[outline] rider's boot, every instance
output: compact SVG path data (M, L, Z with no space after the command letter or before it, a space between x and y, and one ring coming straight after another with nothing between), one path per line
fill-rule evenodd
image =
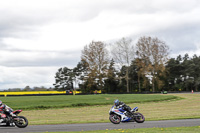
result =
M15 126L15 123L10 123L10 126Z
M0 123L2 123L4 120L5 119L0 119Z
M0 118L0 123L1 123L6 120L4 118Z

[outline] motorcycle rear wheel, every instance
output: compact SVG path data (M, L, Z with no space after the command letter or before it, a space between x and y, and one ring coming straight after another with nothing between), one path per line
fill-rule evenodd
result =
M137 123L143 123L145 121L145 117L140 113L135 113L135 115L138 115L134 118Z
M15 120L14 122L17 127L20 128L24 128L28 126L28 121L26 117L22 116L18 116L19 120Z
M115 114L111 114L109 117L109 120L114 124L118 124L122 121L121 120L120 116L119 116Z

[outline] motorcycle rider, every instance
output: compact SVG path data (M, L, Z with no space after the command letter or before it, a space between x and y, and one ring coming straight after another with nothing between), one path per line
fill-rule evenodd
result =
M0 123L4 121L4 118L1 118L1 114L5 112L8 112L10 116L11 115L13 117L17 115L13 114L13 109L12 109L8 106L5 104L4 105L0 99Z
M115 107L117 108L121 108L126 111L133 116L133 112L132 112L130 107L121 101L120 102L117 98L114 102Z

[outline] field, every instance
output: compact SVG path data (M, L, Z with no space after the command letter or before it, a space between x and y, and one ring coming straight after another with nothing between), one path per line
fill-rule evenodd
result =
M76 96L70 95L64 95L44 96L28 96L2 97L0 99L6 104L14 109L22 109L27 110L42 109L55 108L74 107L86 106L103 105L109 105L113 104L114 100L117 99L123 100L123 102L128 103L138 103L155 102L168 100L177 99L179 98L175 96L165 95L157 95L137 94L139 95L133 94L120 94L116 95L108 94L102 94L100 95L74 95Z
M35 124L50 124L73 123L84 123L109 122L108 117L108 112L110 108L113 103L114 99L119 99L126 103L130 103L128 105L132 107L139 106L139 112L143 113L147 121L152 120L182 119L191 118L200 118L200 94L194 94L161 94L155 95L151 94L147 95L141 94L142 95L137 94L113 95L92 95L82 96L78 95L74 96L54 96L24 97L0 97L0 99L7 103L9 106L20 109L26 109L20 114L26 116L29 120L30 124L34 125ZM37 108L41 108L38 111Z

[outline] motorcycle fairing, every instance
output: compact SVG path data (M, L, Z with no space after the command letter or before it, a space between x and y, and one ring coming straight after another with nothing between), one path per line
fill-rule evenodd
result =
M126 117L121 121L123 122L127 122L131 120L132 120L132 118Z
M134 111L138 111L138 107L136 107L131 110L131 111L136 112Z
M1 118L6 118L6 115L5 114L1 114Z
M113 107L115 106L113 106L110 111L111 112L118 114L120 117L121 115L121 121L123 122L127 122L131 120L132 118L127 117L124 113L126 111L121 108L117 109Z
M17 110L12 113L14 114L18 114L23 111L21 110Z
M123 113L118 109L114 109L113 111L117 114L119 115L123 115Z

